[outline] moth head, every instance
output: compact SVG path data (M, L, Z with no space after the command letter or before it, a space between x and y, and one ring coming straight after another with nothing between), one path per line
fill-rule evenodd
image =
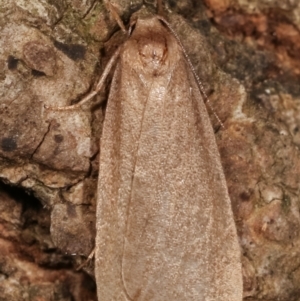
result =
M159 71L162 67L164 63L166 58L167 50L166 42L163 37L159 36L154 37L154 36L150 37L145 37L140 40L139 43L138 47L139 51L139 56L141 61L144 66L145 67L151 70L152 69L154 73L159 72Z
M137 20L133 33L131 38L135 40L136 45L139 57L137 58L143 66L145 72L150 73L153 75L158 75L164 72L166 67L168 56L168 33L163 26L160 21L156 18L151 18L149 19L141 19Z

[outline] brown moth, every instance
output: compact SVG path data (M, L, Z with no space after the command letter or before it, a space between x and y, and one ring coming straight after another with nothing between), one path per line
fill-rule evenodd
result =
M240 252L235 225L226 183L214 134L206 108L201 95L202 87L184 50L175 33L165 20L158 16L137 20L129 38L113 55L94 91L87 95L79 104L61 109L76 108L93 97L101 88L107 75L117 61L110 90L100 147L100 163L97 196L97 211L95 256L97 293L100 301L242 301L242 277Z
M128 40L122 45L117 54L118 60L111 85L101 141L100 167L97 204L97 227L95 255L97 292L99 301L147 301L190 301L242 301L242 280L240 252L235 225L226 183L214 134L196 79L177 39L161 17L138 19Z

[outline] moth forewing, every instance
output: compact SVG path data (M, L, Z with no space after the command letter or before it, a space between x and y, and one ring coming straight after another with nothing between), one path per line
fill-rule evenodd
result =
M169 30L155 17L144 19L138 19L132 34L122 47L111 85L101 141L100 168L98 189L96 251L96 281L99 301L125 300L152 301L173 300L242 301L242 284L240 254L232 211L226 183L213 131L198 85L177 41Z

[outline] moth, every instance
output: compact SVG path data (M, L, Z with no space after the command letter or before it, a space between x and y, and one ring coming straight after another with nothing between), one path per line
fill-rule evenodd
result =
M231 204L214 134L201 92L201 86L178 38L168 23L160 15L137 19L127 41L115 52L107 66L95 90L91 93L77 106L91 98L100 90L112 66L116 64L109 95L100 147L99 179L97 193L97 210L95 256L95 274L99 301L175 301L242 301L242 278L240 252Z

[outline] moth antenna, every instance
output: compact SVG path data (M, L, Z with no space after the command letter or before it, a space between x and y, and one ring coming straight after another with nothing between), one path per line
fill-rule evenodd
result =
M157 0L157 15L164 17L163 1L164 0Z
M205 100L205 104L207 104L214 115L218 121L222 128L224 128L224 126L222 122L212 106L208 97L206 93L202 83L198 76L192 63L183 45L180 40L178 35L176 32L172 27L169 22L165 20L166 19L158 15L157 18L163 22L169 29L170 30L180 46L182 50L188 64L195 78L198 85L199 89L203 96ZM160 1L162 0L157 0Z
M112 57L111 57L104 70L94 90L92 91L87 95L78 103L73 105L60 107L49 107L45 106L46 109L56 110L60 111L77 109L94 97L102 88L105 81L107 77L118 57L120 53L120 46L115 52Z

